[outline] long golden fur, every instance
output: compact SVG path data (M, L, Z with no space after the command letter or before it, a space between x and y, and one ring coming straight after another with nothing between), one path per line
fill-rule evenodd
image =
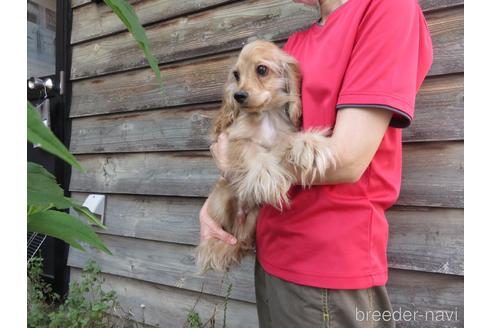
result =
M322 176L333 162L328 148L320 146L327 131L314 131L298 132L301 126L300 73L297 61L271 42L258 40L248 44L243 48L225 84L222 105L214 122L211 141L217 141L219 133L226 132L229 138L229 144L226 156L229 167L226 177L222 177L214 187L209 197L208 214L226 231L237 237L237 242L234 246L214 238L202 241L196 250L196 260L199 271L203 273L211 269L217 271L225 271L234 263L239 263L242 257L253 248L256 220L260 204L269 204L281 209L288 205L287 193L295 179L288 168L289 164L301 173L301 184L308 187L316 176ZM247 214L244 223L240 224L236 217L239 209L245 209Z

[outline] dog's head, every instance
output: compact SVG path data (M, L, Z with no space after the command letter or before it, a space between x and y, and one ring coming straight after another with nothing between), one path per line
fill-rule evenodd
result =
M300 85L300 72L297 61L273 43L261 40L257 40L246 45L242 50L226 81L221 115L226 117L224 128L231 124L240 111L255 112L260 112L275 109L286 108L290 119L295 127L299 127L301 120Z

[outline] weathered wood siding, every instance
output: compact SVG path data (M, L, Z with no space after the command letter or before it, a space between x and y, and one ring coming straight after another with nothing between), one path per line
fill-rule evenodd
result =
M106 6L86 0L73 0L73 11L71 80L73 94L71 110L72 132L70 147L87 171L72 173L70 188L74 197L83 200L89 192L107 194L106 215L107 230L96 229L115 256L108 256L96 251L84 253L71 248L69 258L73 280L80 277L81 269L88 258L95 258L102 267L108 288L116 290L123 305L133 308L136 320L165 327L182 327L187 313L194 305L202 318L208 319L214 311L220 327L223 315L223 297L228 284L233 283L227 313L230 327L257 327L253 274L254 258L250 256L226 277L213 273L202 277L194 274L192 250L199 240L198 212L218 173L208 152L209 143L207 136L211 121L219 106L225 76L243 44L255 38L264 38L283 44L290 33L308 26L317 17L315 12L290 0L235 1L227 0L131 0L138 16L145 26L161 69L165 88L161 91L141 52L129 34ZM404 130L404 163L401 195L397 203L387 214L390 226L389 256L390 278L388 289L395 309L415 311L458 311L458 319L444 324L448 327L463 327L463 71L463 0L420 0L433 37L435 58L433 66L417 97L415 120L410 128ZM443 327L443 322L429 320L399 321L398 327Z

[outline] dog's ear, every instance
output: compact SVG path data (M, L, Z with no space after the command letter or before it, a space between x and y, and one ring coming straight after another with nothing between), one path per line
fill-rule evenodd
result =
M217 141L218 135L233 123L239 112L239 108L236 102L233 97L234 83L235 83L232 77L232 69L229 73L227 80L224 86L223 96L222 100L222 104L217 115L214 120L213 125L211 138L213 142Z
M284 75L286 82L286 92L288 93L289 99L288 114L291 121L296 128L300 128L302 122L302 118L301 91L301 72L297 60L293 57L282 51L282 55L281 56L283 65Z

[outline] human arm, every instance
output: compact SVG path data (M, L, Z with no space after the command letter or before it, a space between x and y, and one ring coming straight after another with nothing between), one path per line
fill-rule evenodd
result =
M314 146L318 148L320 156L330 156L331 160L327 157L324 162L330 163L323 174L316 173L311 185L323 185L330 184L351 183L356 182L362 175L368 166L377 150L386 131L392 116L392 112L384 109L360 107L362 108L346 108L338 110L333 134L329 137L324 137ZM296 177L297 182L301 183L301 175L312 177L311 176L315 171L315 167L306 167L304 173L294 166L290 166L289 169Z

